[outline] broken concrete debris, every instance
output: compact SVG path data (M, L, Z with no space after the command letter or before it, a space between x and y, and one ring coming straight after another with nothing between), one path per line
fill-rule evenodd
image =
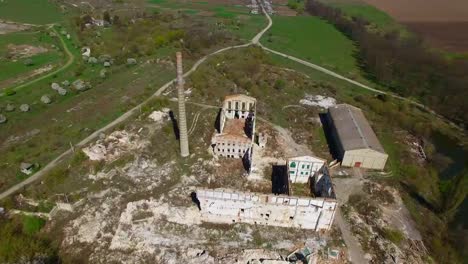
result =
M73 87L78 91L84 91L90 88L90 87L89 83L87 83L80 79L78 79L72 83Z
M15 110L15 106L12 104L8 103L5 108L6 113L7 112L11 112Z
M134 58L127 58L127 65L133 65L137 64L137 60Z
M98 63L98 59L94 57L89 57L88 62L90 64L97 64Z
M110 55L104 54L105 55L100 55L98 58L99 62L102 63L107 62L111 63L112 61L112 57Z
M105 69L101 69L99 74L101 78L106 78L107 74L107 70Z
M20 110L23 112L28 112L30 110L30 106L27 104L21 104L20 106Z
M6 115L5 117L3 114L0 114L0 124L6 123L7 121Z
M84 60L85 58L85 60L91 56L91 49L88 47L83 47L82 50L82 54Z
M40 100L45 104L50 104L52 102L49 96L45 95L43 95Z
M321 95L314 95L306 94L305 98L300 100L299 103L303 105L310 106L314 106L319 107L323 109L327 109L336 105L336 99L332 98L333 97L328 97Z
M59 94L63 96L67 94L67 90L63 88L60 87L57 91Z
M65 80L61 83L64 87L68 87L70 84L71 83L67 80Z
M51 87L53 90L57 90L62 87L57 83L53 83L52 82Z
M21 172L27 175L28 175L32 174L34 167L34 165L30 163L28 163L24 162L20 164L20 168Z
M201 206L202 219L209 222L225 223L229 224L236 223L245 223L297 228L318 230L330 230L337 207L337 203L336 199L301 197L242 192L225 189L199 189L196 193Z
M166 108L164 108L160 111L154 111L147 117L150 119L158 123L160 123L169 119L169 115L170 109Z
M111 161L115 160L121 156L123 152L144 148L149 142L140 138L139 134L132 134L126 131L113 131L110 135L103 139L99 139L95 144L84 148L82 150L89 158L91 160L100 160Z
M106 60L103 64L104 67L110 67L111 65L111 63L107 61Z

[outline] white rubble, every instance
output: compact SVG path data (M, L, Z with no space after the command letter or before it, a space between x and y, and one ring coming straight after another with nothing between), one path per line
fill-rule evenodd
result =
M161 110L163 111L154 111L147 117L154 121L158 123L160 123L169 120L169 112L170 110L166 108L165 108Z
M328 97L321 95L314 95L306 94L305 98L300 100L299 103L303 105L312 106L317 106L321 108L327 109L336 105L336 99L332 98L333 97Z
M112 132L109 136L104 139L100 139L93 145L83 148L82 151L92 160L98 160L113 161L120 157L122 153L131 151L143 148L149 144L149 141L140 138L139 134L131 134L124 130L122 131L116 131Z

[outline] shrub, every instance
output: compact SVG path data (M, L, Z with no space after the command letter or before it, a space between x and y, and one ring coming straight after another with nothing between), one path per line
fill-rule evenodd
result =
M17 92L10 88L5 89L5 92L4 92L6 96L10 96L16 94L16 93Z
M405 238L402 232L398 230L390 228L384 228L382 231L382 235L387 239L393 242L394 244L398 245L402 244L401 243Z

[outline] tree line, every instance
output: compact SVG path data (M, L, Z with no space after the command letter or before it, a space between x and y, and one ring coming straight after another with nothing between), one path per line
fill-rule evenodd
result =
M359 65L368 78L387 87L396 93L406 97L418 98L423 103L449 119L465 127L468 122L468 106L467 102L468 94L468 60L458 59L448 60L441 54L428 50L421 39L414 35L401 37L399 32L372 32L367 30L370 22L360 17L349 17L340 10L326 5L316 0L309 0L306 4L306 11L327 21L335 26L338 30L357 43L358 51L356 55Z

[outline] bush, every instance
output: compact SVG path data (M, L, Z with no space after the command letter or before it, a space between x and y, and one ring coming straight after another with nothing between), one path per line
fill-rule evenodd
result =
M277 90L283 90L285 88L286 84L286 82L284 80L280 79L276 80L276 81L274 85L274 88Z
M15 92L17 91L12 90L14 89L9 88L5 89L5 92L4 92L6 96L11 96L17 93Z
M382 231L382 235L387 239L391 241L398 246L401 244L401 243L405 238L402 232L398 230L389 228L384 228Z

